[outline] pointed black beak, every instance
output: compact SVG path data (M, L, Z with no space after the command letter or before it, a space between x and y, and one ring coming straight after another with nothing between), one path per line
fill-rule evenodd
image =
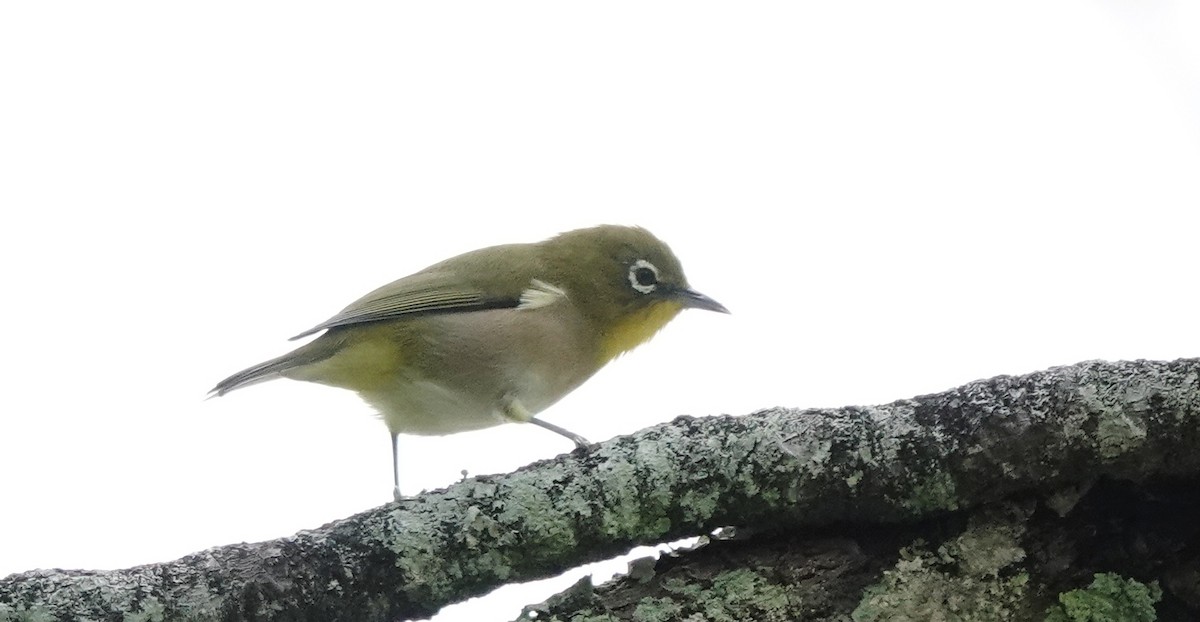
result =
M682 303L685 308L692 308L708 310L728 314L731 312L717 301L699 292L689 288L680 288L674 292L676 299Z

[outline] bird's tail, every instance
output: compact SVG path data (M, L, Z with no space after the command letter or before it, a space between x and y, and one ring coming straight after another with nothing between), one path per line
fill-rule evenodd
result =
M331 356L336 349L328 347L332 344L319 339L289 353L242 370L222 380L209 392L212 397L220 396L237 389L282 377L286 371L321 361Z

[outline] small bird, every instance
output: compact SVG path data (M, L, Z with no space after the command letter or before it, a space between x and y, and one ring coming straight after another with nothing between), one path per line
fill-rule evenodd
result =
M319 383L352 390L378 411L391 434L395 499L399 499L398 434L441 435L484 428L507 422L531 423L566 437L582 448L590 444L583 437L534 417L579 386L612 359L651 338L685 307L729 313L723 305L689 287L678 259L666 245L643 228L607 225L565 232L542 242L493 246L458 255L372 291L326 321L292 338L301 338L324 331L318 338L284 355L238 372L218 383L210 392L216 397L240 388L280 377Z

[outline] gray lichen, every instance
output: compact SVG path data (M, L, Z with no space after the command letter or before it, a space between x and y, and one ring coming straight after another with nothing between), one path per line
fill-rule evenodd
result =
M916 542L904 551L894 568L884 573L883 580L868 589L852 615L855 622L998 622L1028 619L1026 587L1030 576L1015 565L1026 558L1020 540L1033 507L1008 504L977 514L963 533L939 547L932 548L924 542Z
M36 605L29 607L23 604L12 606L6 604L0 603L0 622L57 622L58 618L44 606Z

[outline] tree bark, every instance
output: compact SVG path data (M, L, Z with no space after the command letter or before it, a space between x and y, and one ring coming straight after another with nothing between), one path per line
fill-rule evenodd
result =
M322 620L390 620L429 616L444 605L489 591L501 584L540 578L644 544L665 542L733 526L744 531L783 534L701 548L688 561L726 553L743 567L758 554L741 546L768 546L776 573L783 583L834 586L852 596L855 619L940 619L936 617L879 617L878 611L901 611L902 594L932 594L964 610L998 594L993 606L1017 616L1057 602L1059 585L1075 586L1091 566L1074 564L1081 555L1057 555L1048 534L1070 525L1072 505L1096 502L1078 491L1110 490L1107 481L1137 481L1135 508L1166 497L1190 519L1190 486L1158 489L1144 483L1200 477L1200 360L1088 362L1017 377L1001 376L940 393L873 407L766 411L742 417L684 418L499 476L478 477L279 540L215 548L179 560L110 572L37 570L0 579L0 619L49 619ZM1174 565L1136 570L1135 575L1161 577L1171 607L1187 607L1193 532L1159 528ZM728 576L714 565L697 585L733 598L770 582L747 572ZM639 597L627 616L595 619L775 619L770 617L698 617L683 606L649 609ZM826 618L814 613L778 619L850 619L829 590ZM1138 595L1137 582L1116 577L1097 588ZM950 591L960 573L978 578L967 597ZM1077 571L1039 574L1031 559ZM584 606L594 605L597 592L579 589ZM1090 513L1079 528L1095 530L1100 519ZM695 594L686 582L672 581L672 589ZM770 597L787 603L795 596L775 590ZM537 619L562 615L545 606ZM1074 546L1085 547L1087 534L1076 534ZM622 610L603 603L605 617ZM666 566L647 583L671 574ZM917 577L899 571L928 569ZM1080 590L1071 603L1093 594ZM1163 553L1155 544L1141 550Z
M908 524L838 524L821 528L783 529L730 540L714 540L655 559L637 560L628 574L595 588L588 578L543 603L527 607L519 621L555 622L687 621L808 622L1072 620L1127 622L1162 620L1189 622L1200 618L1200 479L1137 482L1101 479L1066 516L1060 516L1035 494L1018 494L1005 501ZM1054 618L1068 613L1064 601L1074 608L1074 617Z

